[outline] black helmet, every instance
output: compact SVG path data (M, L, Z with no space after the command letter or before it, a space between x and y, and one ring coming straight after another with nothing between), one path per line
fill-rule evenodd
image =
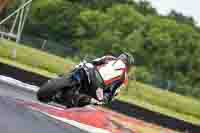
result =
M125 63L129 66L133 65L134 63L134 59L132 55L128 53L124 53L122 54L117 58L122 60L126 62Z

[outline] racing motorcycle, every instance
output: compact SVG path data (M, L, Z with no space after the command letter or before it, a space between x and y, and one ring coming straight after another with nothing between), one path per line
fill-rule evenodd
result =
M54 102L64 105L69 108L70 107L81 107L89 104L102 105L103 103L91 97L91 96L93 92L91 89L92 88L90 84L91 80L95 80L90 75L88 72L88 69L93 68L92 64L84 60L73 69L70 73L61 75L53 79L48 80L47 82L42 85L37 93L37 96L38 100L45 103ZM103 98L103 91L101 90L96 92L99 94L96 94L100 100ZM102 78L99 78L102 83L104 81L100 79ZM88 95L90 92L90 96Z

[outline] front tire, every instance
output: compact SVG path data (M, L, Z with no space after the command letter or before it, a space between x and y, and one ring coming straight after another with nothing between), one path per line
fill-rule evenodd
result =
M37 98L39 101L47 103L52 101L54 96L56 95L58 91L62 91L60 90L62 89L69 86L70 84L70 78L66 77L61 77L53 79L52 79L42 85L37 93Z

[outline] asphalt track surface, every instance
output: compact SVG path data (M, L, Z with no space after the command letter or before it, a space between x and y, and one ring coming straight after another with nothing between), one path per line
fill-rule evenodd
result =
M18 99L26 101L34 101L36 102L35 94L28 91L24 91L23 89L17 88L13 86L7 85L9 84L0 83L0 133L67 133L85 133L85 131L83 131L78 128L74 127L70 125L44 115L41 113L25 107L18 104L16 99Z
M38 102L35 96L35 93L29 90L6 83L0 81L0 133L87 133L85 132L96 133L139 133L140 131L135 127L139 126L143 128L153 129L158 129L164 133L172 133L172 130L162 128L155 125L148 124L142 121L132 118L130 118L103 108L90 106L87 106L83 108L79 108L67 109L60 106L54 106Z
M34 92L11 84L0 81L0 133L83 133L87 132L94 133L138 133L133 125L137 124L143 127L150 127L153 125L147 125L142 122L135 119L132 119L114 112L98 107L92 106L88 106L80 108L73 108L67 109L59 105L44 104L37 101L36 97ZM164 130L168 131L167 129Z
M105 109L92 106L88 106L81 108L75 108L67 109L61 106L45 104L38 102L35 96L35 93L29 90L6 83L0 81L0 133L83 133L87 132L94 133L135 133L137 132L133 126L134 124L138 124L142 126L146 126L151 127L151 125L143 125L143 122L133 119L124 116L119 114Z

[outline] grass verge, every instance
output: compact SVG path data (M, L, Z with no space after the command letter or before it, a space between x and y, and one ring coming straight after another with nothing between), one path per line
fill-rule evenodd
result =
M125 102L130 103L143 107L152 111L158 112L162 114L176 118L198 125L200 125L200 102L195 99L188 97L182 96L175 93L170 92L155 88L151 86L136 82L137 83L131 83L130 87L128 91L124 91L120 97L118 97L118 99Z
M129 88L128 93L124 91L122 95L117 99L130 103L135 104L153 111L183 120L189 122L200 125L200 102L194 99L187 97L182 96L166 91L159 89L146 85L140 83L136 83L132 82ZM36 49L24 46L8 41L4 40L0 40L0 63L8 64L31 72L37 73L41 75L49 77L53 77L61 73L69 71L75 63L70 59L65 59L52 55L46 53L42 51L36 50ZM13 49L17 50L16 58L13 58Z
M74 64L70 59L64 59L54 55L49 54L43 51L42 51L32 48L20 45L17 45L17 44L13 42L0 39L0 57L8 60L12 60L20 64L26 64L24 65L29 66L32 68L36 68L40 69L45 70L51 73L57 73L59 74L64 72L67 70L71 69L71 65Z
M10 64L8 65L13 66L27 71L39 74L40 75L45 76L51 78L55 77L58 75L55 73L51 73L45 70L40 69L24 64L19 63L16 61L12 61L14 60L7 59L0 57L0 63L6 64Z

